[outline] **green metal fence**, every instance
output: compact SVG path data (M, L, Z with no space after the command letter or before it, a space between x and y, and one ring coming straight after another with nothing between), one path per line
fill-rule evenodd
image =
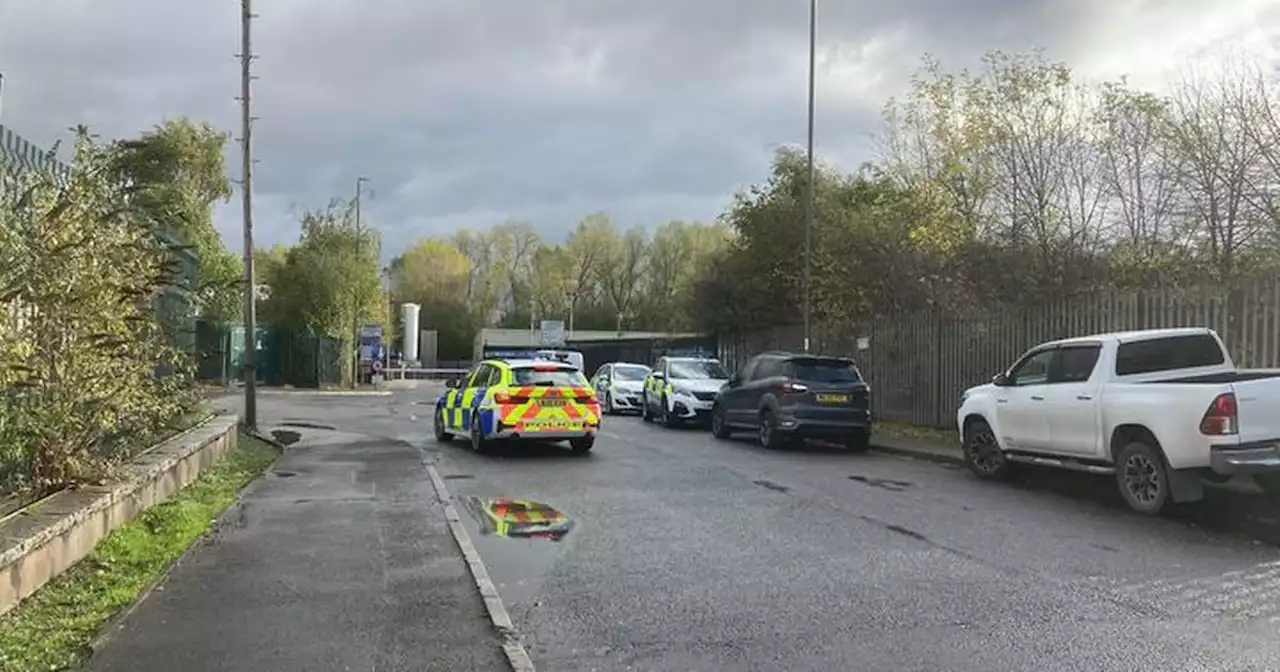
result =
M257 329L257 378L263 385L314 388L342 384L346 350L341 340L299 329L264 325ZM241 325L230 326L200 320L195 327L197 379L222 384L243 383L244 349L245 328Z

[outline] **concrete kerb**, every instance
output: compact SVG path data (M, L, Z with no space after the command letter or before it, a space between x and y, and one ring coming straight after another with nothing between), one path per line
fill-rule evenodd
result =
M469 568L475 584L485 604L491 623L503 638L502 648L514 672L535 672L536 668L520 640L511 618L480 556L462 523L449 491L435 466L429 463L426 467L438 500L443 504L448 527Z
M902 439L894 437L881 435L873 435L871 442L874 451L907 457L954 466L965 466L964 458L959 446L934 442L930 442L914 439Z
M61 491L0 521L0 614L5 613L90 553L101 539L124 523L193 481L205 470L219 461L234 445L238 418L234 415L219 415L197 428L163 442L125 465L118 481L103 485L92 485Z

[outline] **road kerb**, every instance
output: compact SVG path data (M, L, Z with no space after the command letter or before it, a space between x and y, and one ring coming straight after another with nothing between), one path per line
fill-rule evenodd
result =
M873 435L871 442L873 450L884 453L903 456L938 463L956 466L964 466L964 461L963 455L959 448L937 443L914 440L905 440L879 435Z
M537 672L530 657L520 641L512 620L480 556L461 521L445 483L434 465L428 463L426 467L439 501L443 504L448 527L467 564L477 589L483 600L491 622L503 637L502 648L514 672Z

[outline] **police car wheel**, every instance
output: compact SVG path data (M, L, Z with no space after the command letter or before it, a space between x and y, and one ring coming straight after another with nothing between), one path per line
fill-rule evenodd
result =
M470 433L470 437L471 449L478 454L484 454L488 452L491 443L483 437L480 426L478 422L473 422Z
M643 422L651 422L653 418L652 411L649 404L649 398L647 392L642 398L642 402L641 417Z
M664 397L661 401L662 408L661 411L661 416L662 424L668 428L676 428L680 423L680 418L671 413L668 399Z
M593 448L595 439L594 436L588 436L570 439L569 443L572 451L580 454L589 452Z
M437 410L434 415L433 427L435 439L439 442L447 442L453 439L452 434L448 432L443 417L444 410Z

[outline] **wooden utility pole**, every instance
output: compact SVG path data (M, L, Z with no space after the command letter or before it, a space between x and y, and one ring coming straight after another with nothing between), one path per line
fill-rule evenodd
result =
M243 260L244 272L244 372L245 390L243 423L251 429L256 429L257 421L256 393L257 377L256 286L254 267L254 246L252 212L252 188L253 159L251 138L252 134L251 82L254 78L251 73L251 66L254 56L251 49L251 24L256 15L251 12L251 0L241 0L242 9L241 18L241 86L242 136L240 140L242 148Z

